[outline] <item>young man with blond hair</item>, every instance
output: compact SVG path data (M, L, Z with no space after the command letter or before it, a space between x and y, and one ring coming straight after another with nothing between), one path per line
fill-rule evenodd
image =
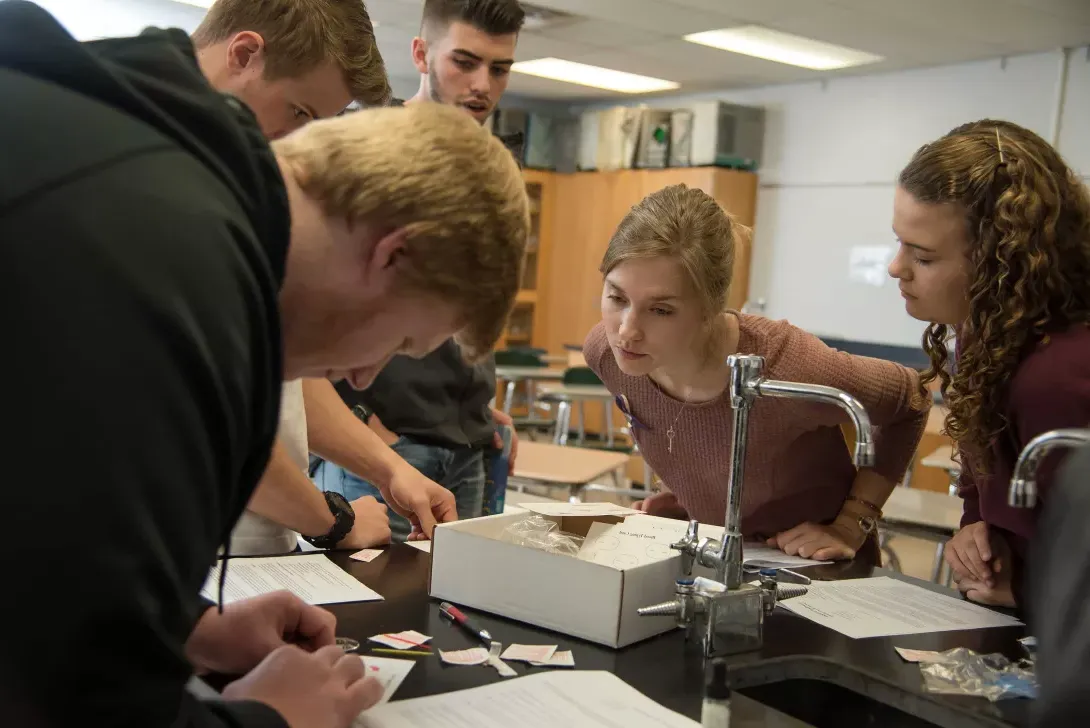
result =
M390 526L385 503L430 534L435 523L457 518L453 496L398 456L341 404L331 382L323 379L297 380L283 384L279 435L264 477L228 543L229 554L266 555L289 553L297 548L297 532L321 548L362 548L389 541ZM362 0L217 0L192 36L201 70L214 88L241 99L254 113L265 135L274 140L314 119L328 118L339 114L351 100L370 106L383 104L390 95L384 64L375 42L372 24ZM375 483L382 504L369 494L347 501L336 494L320 494L306 475L311 449Z
M333 643L335 620L325 611L278 593L206 611L198 596L209 567L264 472L277 427L281 381L307 377L345 377L363 387L396 352L422 356L454 334L474 354L492 346L514 301L530 222L520 170L500 143L461 113L436 105L377 110L317 122L269 146L249 108L210 89L184 35L156 32L132 41L79 45L41 9L22 2L0 2L0 133L6 141L0 183L0 267L16 273L0 291L0 309L13 356L0 359L0 374L9 382L47 381L49 387L13 387L4 410L19 424L0 444L0 458L53 463L57 477L0 490L0 510L13 515L0 564L6 578L33 591L1 602L0 619L12 626L0 647L0 715L17 725L204 726L346 727L382 693L356 656L346 655ZM183 687L194 669L242 676L225 688L222 701L200 702Z

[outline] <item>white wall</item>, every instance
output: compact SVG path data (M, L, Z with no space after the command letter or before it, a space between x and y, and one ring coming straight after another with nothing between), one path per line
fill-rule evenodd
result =
M1050 138L1054 121L1061 51L1007 59L827 81L655 99L652 106L682 106L691 101L713 98L766 107L768 115L750 290L752 299L767 299L766 313L827 337L918 347L923 324L908 317L892 280L878 287L848 279L848 256L854 246L894 246L890 223L895 178L917 147L961 123L987 117L1011 120ZM1085 48L1072 52L1059 148L1081 175L1090 175L1090 62Z
M206 11L196 6L165 0L32 0L50 13L71 33L78 39L85 40L106 37L136 35L149 26L181 28L189 32L196 28Z

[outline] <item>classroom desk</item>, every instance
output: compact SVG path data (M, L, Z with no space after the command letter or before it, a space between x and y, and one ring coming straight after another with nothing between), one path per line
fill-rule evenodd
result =
M958 496L906 487L896 487L892 492L883 509L883 516L878 526L883 530L936 542L936 551L933 564L932 581L945 584L949 579L949 573L944 560L944 552L947 541L959 530L963 509L963 502Z
M523 382L527 383L527 401L532 403L534 399L533 386L536 381L546 381L561 382L566 369L553 367L515 366L496 366L496 381L505 383L503 409L506 414L510 415L516 387L518 383Z
M1002 652L1013 658L1020 655L1016 639L1025 634L1021 627L854 640L777 608L766 623L763 650L726 659L735 678L751 683L775 672L782 676L809 664L819 664L829 673L848 667L866 674L866 687L877 699L882 691L914 715L941 714L948 725L992 728L1024 724L1029 701L1003 701L993 705L984 699L923 694L918 667L901 661L893 646L940 651L963 645L979 652ZM703 687L703 665L700 656L685 652L681 631L664 634L621 650L610 649L489 614L466 609L482 626L503 643L554 644L573 651L577 669L610 671L652 699L698 721ZM338 620L337 635L358 639L364 646L369 635L413 629L432 636L434 648L449 650L475 646L469 637L440 618L438 604L427 595L430 555L397 543L370 564L349 560L347 551L330 554L335 562L386 598L381 602L329 605ZM396 694L394 700L448 692L500 681L492 668L445 667L434 657L420 658ZM858 562L851 562L804 569L814 579L836 579L886 575L945 592L941 587ZM779 714L740 698L735 709L749 719L740 725L795 727L806 725L864 725L859 722L802 723L783 720ZM524 675L539 669L511 662L517 672Z
M640 498L645 497L645 492L626 491L620 486L623 481L622 473L628 462L629 454L556 445L523 440L519 444L512 484L521 491L526 482L549 487L567 487L569 491L569 502L579 502L581 493L594 481L606 476L612 477L616 487L607 489L611 492L625 494Z
M547 384L538 388L536 394L538 401L555 402L558 406L553 442L559 445L566 445L569 435L572 404L577 404L579 417L578 434L578 443L581 447L585 442L585 430L586 424L585 401L596 401L603 405L606 433L606 447L614 447L613 404L614 396L604 385L583 385Z

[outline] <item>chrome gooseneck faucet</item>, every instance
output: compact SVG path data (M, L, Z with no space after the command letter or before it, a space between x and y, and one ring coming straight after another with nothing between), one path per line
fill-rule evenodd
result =
M758 397L788 398L834 404L845 410L853 423L856 434L854 461L857 467L868 467L874 465L875 453L869 417L861 403L853 395L828 386L769 380L763 377L764 358L756 355L731 355L727 361L730 371L729 394L733 411L733 423L730 472L728 477L724 537L720 543L707 538L696 546L696 521L691 523L687 538L674 545L677 549L691 553L697 563L715 570L716 578L730 589L738 588L742 581L742 560L741 505L747 449L749 419L754 400Z
M1036 471L1042 459L1053 449L1059 447L1073 448L1090 443L1090 429L1059 429L1043 433L1032 439L1021 452L1016 462L1009 487L1008 502L1011 507L1020 508L1035 508L1037 501Z
M846 411L856 430L854 461L857 467L872 466L876 458L869 416L860 402L850 394L828 386L769 380L763 377L764 358L756 355L733 355L727 358L733 421L730 468L727 485L727 502L722 540L699 539L697 520L690 521L686 535L671 547L681 552L683 573L690 575L695 564L714 570L716 581L684 579L678 581L675 601L639 609L640 614L647 616L675 615L679 625L701 636L705 656L710 657L761 648L763 616L775 602L776 587L769 585L762 598L762 589L743 583L743 539L741 529L741 507L750 415L753 402L758 397L787 398L834 404Z

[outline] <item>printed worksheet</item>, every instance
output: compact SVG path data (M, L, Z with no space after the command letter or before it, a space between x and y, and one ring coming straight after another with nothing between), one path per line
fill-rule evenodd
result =
M746 565L758 568L799 568L829 563L786 554L778 549L766 546L760 543L753 542L743 544L743 560ZM662 533L670 544L684 538L688 525L686 521L642 515L626 518L624 526L647 532ZM699 539L707 538L721 539L724 528L700 523L698 531Z
M671 549L670 544L678 539L666 531L654 530L642 530L631 525L627 522L618 524L610 524L599 522L592 524L576 557L580 559L619 569L631 568L677 556L678 552Z
M357 719L355 728L511 728L554 728L559 725L568 728L699 728L699 723L673 712L654 702L612 674L599 671L553 672L523 677L482 687L391 703L368 710Z
M811 584L808 593L779 603L780 607L853 638L863 638L1022 625L1017 619L949 595L935 592L913 584L888 577L873 577L838 581L816 581Z
M224 604L280 590L288 590L307 603L313 605L381 600L382 596L367 587L322 554L250 558L229 559L224 594ZM217 601L220 561L210 570L201 594L210 600Z

